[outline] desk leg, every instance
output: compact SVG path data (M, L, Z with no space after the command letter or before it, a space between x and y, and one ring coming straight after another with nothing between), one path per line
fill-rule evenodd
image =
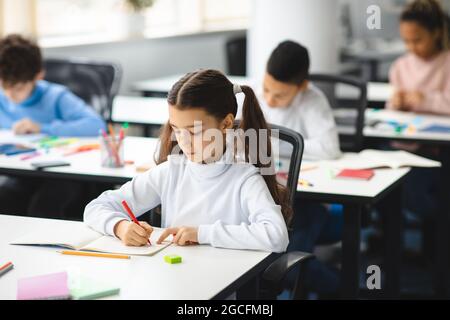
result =
M439 186L439 203L440 203L436 219L436 245L434 269L434 285L436 298L447 298L448 294L447 285L448 287L449 255L448 251L450 247L450 243L448 235L450 223L449 224L450 206L450 187L448 184L448 177L450 177L450 147L442 147L441 150L441 165L442 163Z
M143 127L143 131L144 137L151 137L151 129L150 125L144 125Z
M236 299L239 300L256 300L260 297L258 297L259 287L259 282L260 276L258 275L251 279L240 287L237 291L236 294Z
M401 257L403 245L402 218L402 189L400 185L382 200L379 207L383 215L384 227L384 231L385 253L384 257L385 275L384 290L385 298L390 299L398 298L400 293L400 273Z
M357 299L359 291L360 267L360 235L362 206L357 204L344 204L344 220L342 246L342 260L341 283L341 294L344 299Z
M359 63L362 71L362 79L369 81L378 81L378 62L375 60L371 60L369 61L363 61Z

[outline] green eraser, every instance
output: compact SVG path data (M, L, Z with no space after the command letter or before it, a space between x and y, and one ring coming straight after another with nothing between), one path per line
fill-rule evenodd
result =
M182 260L181 256L175 255L166 255L164 258L164 260L168 263L172 264L181 263L182 261Z

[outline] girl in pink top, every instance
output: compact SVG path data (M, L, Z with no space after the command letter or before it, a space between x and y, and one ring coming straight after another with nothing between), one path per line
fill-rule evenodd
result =
M400 16L400 33L409 52L395 61L390 70L390 83L395 87L395 93L387 104L388 108L406 111L450 115L450 62L449 39L449 19L437 0L415 0L406 7Z

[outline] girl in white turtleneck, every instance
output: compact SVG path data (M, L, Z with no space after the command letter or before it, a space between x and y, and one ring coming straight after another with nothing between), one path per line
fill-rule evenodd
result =
M130 222L120 203L126 199L136 217L161 204L162 227L166 229L158 241L162 241L173 233L173 242L179 245L198 244L208 244L216 247L284 252L289 244L285 220L289 218L291 210L286 202L286 189L277 183L272 172L267 173L259 158L254 164L237 162L232 155L234 148L225 146L226 132L232 129L237 110L236 93L242 91L245 95L242 119L240 129L268 129L254 93L250 87L233 85L221 72L213 70L203 70L187 74L174 85L168 95L169 119L162 132L157 166L138 176L117 190L107 191L87 205L84 214L84 222L97 231L120 238L126 245L137 246L145 245L153 230L146 222L140 222L140 226ZM223 139L207 137L207 129L219 131ZM172 152L178 148L183 152ZM176 139L170 139L174 134Z

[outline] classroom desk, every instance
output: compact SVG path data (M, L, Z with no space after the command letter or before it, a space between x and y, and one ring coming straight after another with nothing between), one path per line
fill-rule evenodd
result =
M121 184L126 182L136 175L136 165L148 164L153 162L153 157L158 141L159 140L155 138L131 137L126 137L124 141L124 150L125 160L132 160L136 163L133 165L126 165L121 168L106 168L101 166L100 155L100 150L94 150L67 156L61 156L60 153L55 151L55 155L51 150L50 154L28 160L19 160L24 155L8 156L0 155L0 174L6 174L20 176L51 178L60 178L82 180L94 182L116 183ZM43 160L44 158L55 159L62 159L71 163L71 166L50 168L43 170L35 170L30 163L34 161ZM79 138L79 144L98 142L99 138ZM2 135L5 131L0 131L0 139Z
M146 80L136 82L132 84L132 90L140 92L144 96L165 97L172 87L183 75L181 74L174 75L163 77ZM230 81L234 83L245 85L251 82L249 78L241 76L227 76Z
M392 86L388 83L384 82L367 82L367 99L369 104L377 103L379 104L384 103L389 100L392 95L394 90ZM336 86L336 96L338 99L347 100L357 99L359 92L348 86L342 86Z
M386 275L386 280L383 289L383 298L397 298L399 294L401 239L401 187L403 180L410 170L409 168L393 169L377 169L373 178L368 181L340 180L333 179L330 175L331 162L322 161L318 168L300 172L300 178L304 179L313 184L313 186L298 186L296 196L303 199L320 203L338 203L344 206L344 220L342 246L343 253L342 258L341 283L343 298L353 299L358 298L360 278L360 246L361 216L365 206L379 204L392 204L383 206L383 211L386 216L387 244L385 254L384 271Z
M444 177L440 182L440 209L437 215L436 240L436 250L435 273L434 286L437 297L448 297L448 283L449 251L450 240L448 236L448 229L450 225L450 200L448 196L450 193L450 186L446 178L450 177L450 133L422 132L419 130L431 124L442 125L448 127L450 126L450 116L442 116L419 114L387 110L376 110L368 109L366 112L366 122L368 122L364 129L364 137L367 142L390 142L394 140L409 142L418 143L439 148L440 152L441 171L439 176ZM386 121L396 121L400 123L416 126L416 130L404 130L400 132L393 130L380 129L369 124L375 120Z
M0 300L7 299L16 299L17 283L18 279L31 276L63 271L78 272L82 275L120 287L120 294L108 299L161 299L175 300L208 299L224 299L240 288L266 268L276 254L258 251L221 249L203 245L186 247L176 246L171 246L151 257L133 257L128 260L60 255L55 247L15 246L7 244L17 238L42 226L50 224L56 228L62 224L75 224L79 222L25 217L4 215L0 214L0 249L2 261L13 261L14 269L0 278ZM167 254L179 254L184 261L180 264L170 265L164 262L163 256Z
M165 97L172 86L182 75L174 75L166 77L152 79L143 81L135 82L132 87L133 90L139 92L144 96ZM388 83L382 82L367 82L367 96L369 103L384 103L392 96L393 90L392 86ZM348 86L342 85L338 85L336 88L336 97L340 99L347 100L357 99L359 92ZM240 76L227 76L233 83L244 84L254 84L253 80L249 78ZM145 118L153 121L155 121L151 118Z
M401 140L424 143L437 144L441 145L450 144L450 132L422 132L421 129L434 124L445 126L450 128L450 116L442 116L421 114L384 109L367 109L365 113L365 120L366 124L363 131L364 138L383 140ZM404 130L398 133L393 127L381 128L372 125L376 121L384 122L391 121L395 121L402 124L415 126L415 130Z

